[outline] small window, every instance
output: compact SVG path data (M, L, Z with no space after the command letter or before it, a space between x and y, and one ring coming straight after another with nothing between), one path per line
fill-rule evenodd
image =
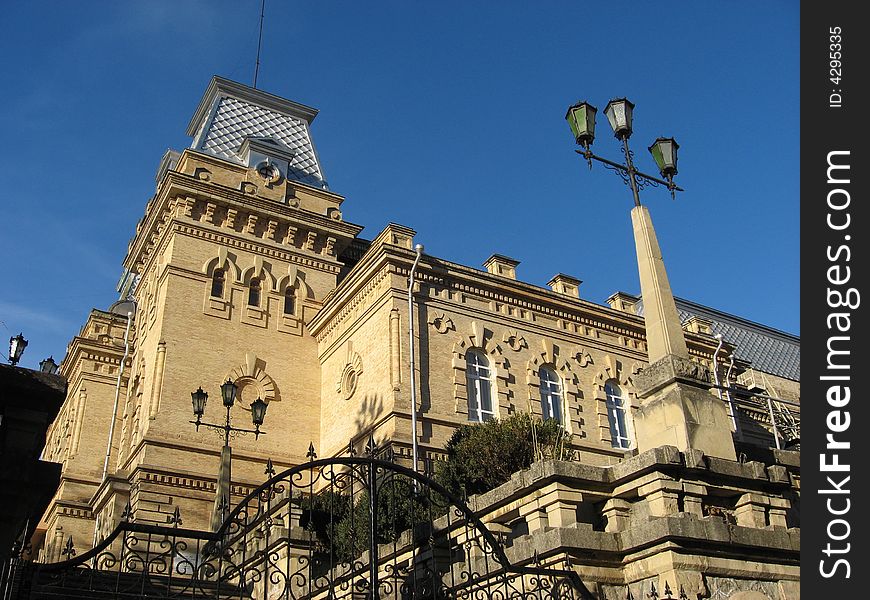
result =
M248 306L260 307L261 287L261 283L260 279L256 278L252 278L249 284L248 297Z
M563 400L561 379L552 367L543 366L539 369L541 404L543 419L553 419L562 424L562 400Z
M211 296L217 298L221 298L223 297L225 281L225 271L222 269L215 269L212 276L211 289Z
M616 448L630 448L630 441L626 425L625 402L621 390L617 384L612 380L606 382L604 388L606 396L606 405L611 435L612 446Z
M293 288L289 287L284 291L284 296L283 313L286 315L294 315L296 311L295 304L295 294Z
M469 421L476 422L482 422L490 420L494 417L492 401L492 375L488 360L481 351L471 350L466 353L467 367L466 371L468 402L468 413Z

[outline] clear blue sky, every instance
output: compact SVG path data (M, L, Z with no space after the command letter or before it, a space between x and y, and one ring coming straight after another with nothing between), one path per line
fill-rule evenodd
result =
M626 96L636 104L633 147L640 170L656 172L646 148L658 135L674 136L681 145L678 181L687 191L674 202L664 190L648 189L641 197L653 214L674 294L793 333L799 333L799 14L797 2L657 2L653 3L525 2L305 2L268 0L258 88L321 109L311 131L332 190L345 196L344 218L362 225L369 240L391 221L413 227L430 254L478 268L493 251L519 259L518 278L542 286L558 271L582 278L581 296L601 304L615 290L639 293L629 214L632 196L617 175L598 166L591 172L577 155L563 115L570 104L584 98L602 110L611 97ZM50 353L59 361L92 307L107 308L117 297L115 289L128 242L155 186L154 175L164 150L190 145L184 131L212 74L251 84L261 1L150 0L139 2L7 2L2 9L0 144L0 235L5 253L0 266L0 340L22 331L30 342L21 365L33 367ZM594 150L614 160L621 156L602 113Z

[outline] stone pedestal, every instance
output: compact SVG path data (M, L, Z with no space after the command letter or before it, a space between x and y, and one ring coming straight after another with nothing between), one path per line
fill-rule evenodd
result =
M684 452L694 449L700 450L707 456L736 460L735 452L726 404L709 392L711 374L705 367L688 359L673 355L667 355L640 372L635 380L641 407L634 413L634 419L637 447L640 452L664 445L672 445Z

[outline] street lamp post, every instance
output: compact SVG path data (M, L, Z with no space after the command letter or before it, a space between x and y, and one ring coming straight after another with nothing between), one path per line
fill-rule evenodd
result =
M633 196L635 206L640 206L639 191L648 184L655 187L663 185L674 195L675 191L684 191L673 182L673 178L677 173L677 151L679 147L673 138L658 137L649 148L664 180L644 173L636 169L633 162L633 153L630 149L629 142L632 132L634 104L625 98L618 98L610 101L605 109L605 113L617 139L622 143L621 150L625 158L625 164L612 161L594 154L590 149L594 140L596 108L584 101L579 102L569 108L566 117L576 141L583 149L574 151L586 158L591 170L593 159L604 164L607 168L617 171L630 188Z
M253 433L256 440L261 434L266 435L260 428L264 420L267 404L259 397L250 404L254 429L237 428L232 426L230 412L235 403L238 389L235 383L229 379L220 386L223 405L226 409L226 419L224 424L214 424L201 421L209 395L200 387L191 394L193 413L197 420L189 422L196 426L197 431L203 426L223 434L224 442L221 452L221 458L218 476L218 482L211 525L212 531L217 531L225 519L229 511L230 502L231 462L232 457L230 439L233 435Z
M673 138L659 138L648 148L658 167L661 179L637 170L629 143L631 135L634 104L623 97L608 102L604 112L621 147L625 163L615 162L596 155L590 150L595 136L596 108L586 102L579 102L568 109L566 117L576 143L583 148L575 151L586 159L591 170L593 159L617 172L630 189L634 203L631 214L643 305L649 368L638 374L636 381L640 405L635 413L636 447L640 452L663 445L672 445L683 451L698 449L707 455L734 460L736 456L724 406L709 393L709 381L689 355L679 315L668 280L662 255L647 206L641 205L639 193L646 185L667 187L673 199L676 191L683 191L673 180L677 172L677 153L679 146Z
M649 148L661 175L661 179L642 172L634 166L634 156L628 143L633 131L633 112L635 105L626 98L618 98L610 101L604 111L615 136L620 142L625 162L620 163L595 155L591 149L595 136L595 120L597 109L583 100L567 109L566 117L576 143L583 148L575 151L586 159L591 170L593 160L618 173L631 190L634 206L631 215L633 225L644 310L650 364L669 354L689 358L678 314L668 281L662 257L649 212L640 202L639 192L647 185L667 187L673 198L676 191L683 191L673 180L677 172L677 153L679 146L673 138L659 137Z

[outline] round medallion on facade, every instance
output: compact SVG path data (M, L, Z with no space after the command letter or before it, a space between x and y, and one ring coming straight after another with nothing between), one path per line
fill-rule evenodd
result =
M272 184L276 182L280 179L281 175L280 171L277 166L268 161L264 161L259 163L256 168L257 172L267 183Z
M246 376L234 380L237 387L237 399L241 407L245 410L250 410L250 405L257 397L262 399L268 396L265 386L254 377Z
M340 384L340 391L342 398L346 400L351 398L355 392L358 384L359 374L352 364L348 364L343 371Z
M361 358L358 353L354 352L349 341L346 362L336 386L336 390L342 399L347 400L353 396L358 386L359 378L363 371L363 367Z

